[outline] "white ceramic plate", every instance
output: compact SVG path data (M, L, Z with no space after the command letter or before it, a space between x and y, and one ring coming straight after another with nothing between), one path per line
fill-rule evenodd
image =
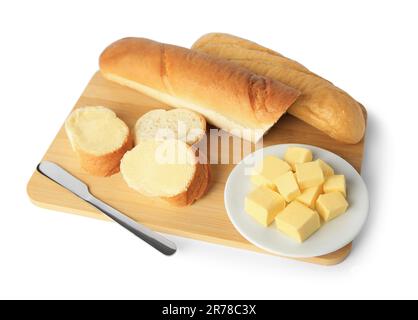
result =
M256 151L245 158L234 168L227 180L224 196L225 206L230 219L233 224L243 237L258 247L272 253L284 256L298 258L306 258L324 255L336 251L353 241L360 232L367 219L369 203L367 189L361 177L349 163L334 153L314 146L295 144L283 144L268 147ZM299 244L276 229L274 223L268 228L261 226L244 211L244 198L254 187L250 181L251 168L268 155L275 155L283 158L285 151L290 146L299 146L308 148L313 151L314 159L321 158L333 167L336 174L344 174L346 178L349 209L341 216L327 223L317 232L303 243Z

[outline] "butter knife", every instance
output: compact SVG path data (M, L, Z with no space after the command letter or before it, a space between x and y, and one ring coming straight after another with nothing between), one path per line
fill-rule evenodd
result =
M166 255L173 255L177 250L176 245L172 242L155 232L140 224L97 198L90 193L87 185L77 178L72 175L55 163L48 161L43 161L37 166L38 171L58 184L62 186L83 200L87 202L96 208L104 214L113 220L162 253Z

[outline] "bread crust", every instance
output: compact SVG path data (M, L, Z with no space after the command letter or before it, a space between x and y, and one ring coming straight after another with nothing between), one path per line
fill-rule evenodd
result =
M78 148L75 149L79 159L81 167L87 172L92 175L97 176L105 177L110 176L120 171L120 162L123 156L126 152L132 148L133 144L133 140L132 136L129 132L127 136L121 147L114 151L100 156L90 154L85 151Z
M251 41L231 35L223 33L210 33L202 36L193 44L192 49L196 50L208 46L220 46L222 50L226 50L229 48L232 50L236 50L236 48L240 48L247 49L246 57L255 60L260 60L264 62L271 62L272 64L283 63L296 70L307 73L313 74L311 71L297 61L288 58L277 52Z
M322 131L338 141L351 144L358 143L363 138L365 131L365 119L361 105L344 91L336 87L330 82L313 73L302 65L274 51L247 40L227 34L207 34L198 39L193 45L192 49L220 57L239 64L259 74L279 80L284 83L300 90L302 94L287 112Z
M286 111L299 95L299 91L280 82L257 74L234 63L208 55L177 46L159 43L151 40L140 38L126 38L117 41L104 50L100 57L100 69L104 77L115 81L119 78L151 88L162 94L169 95L202 107L203 111L213 112L230 120L245 128L268 130ZM228 131L232 128L225 128L216 117L209 117L203 114L209 122ZM175 107L189 107L186 105L175 105Z
M205 118L201 114L197 113L199 117L200 122L202 129L202 133L196 141L196 142L193 143L193 145L196 145L201 142L204 137L205 137L207 129L207 123Z

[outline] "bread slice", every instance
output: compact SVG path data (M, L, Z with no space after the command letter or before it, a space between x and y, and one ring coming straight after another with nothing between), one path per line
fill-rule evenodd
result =
M138 143L141 141L152 139L162 140L169 139L176 139L181 140L190 145L197 143L204 137L206 129L206 121L204 117L197 113L187 109L180 108L169 110L159 109L153 110L145 114L138 119L135 126L135 142Z
M82 168L92 175L99 176L109 176L115 173L119 172L120 161L123 156L132 146L132 138L126 124L120 119L116 115L113 111L107 108L99 106L84 107L74 110L67 119L65 123L65 129L73 150L77 153Z
M121 162L121 174L129 187L148 197L159 197L176 206L184 206L189 205L204 195L207 189L209 182L209 166L199 162L192 148L182 141L172 139L160 141L150 139L142 141L130 151L125 154Z

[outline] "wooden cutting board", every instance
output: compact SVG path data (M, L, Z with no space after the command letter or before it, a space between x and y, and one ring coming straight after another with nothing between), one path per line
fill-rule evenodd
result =
M225 183L233 165L211 165L212 182L207 195L190 207L182 208L172 207L160 200L146 198L127 187L120 174L108 178L92 177L81 170L76 157L72 150L62 127L52 142L43 159L55 162L88 184L92 193L125 214L157 231L239 248L261 252L263 251L251 244L238 233L230 222L224 207L223 195ZM97 72L89 83L74 107L102 105L112 109L132 128L139 117L151 109L164 107L163 104L135 91L106 80ZM352 146L339 143L312 127L287 114L279 122L264 138L264 146L285 143L299 143L315 145L329 150L344 158L360 171L363 155L364 141ZM78 214L96 218L107 219L104 215L60 186L45 177L35 170L28 184L27 189L30 198L34 204L45 208ZM319 257L315 257L299 260L325 265L333 265L342 262L349 254L352 248L350 244L338 251Z

